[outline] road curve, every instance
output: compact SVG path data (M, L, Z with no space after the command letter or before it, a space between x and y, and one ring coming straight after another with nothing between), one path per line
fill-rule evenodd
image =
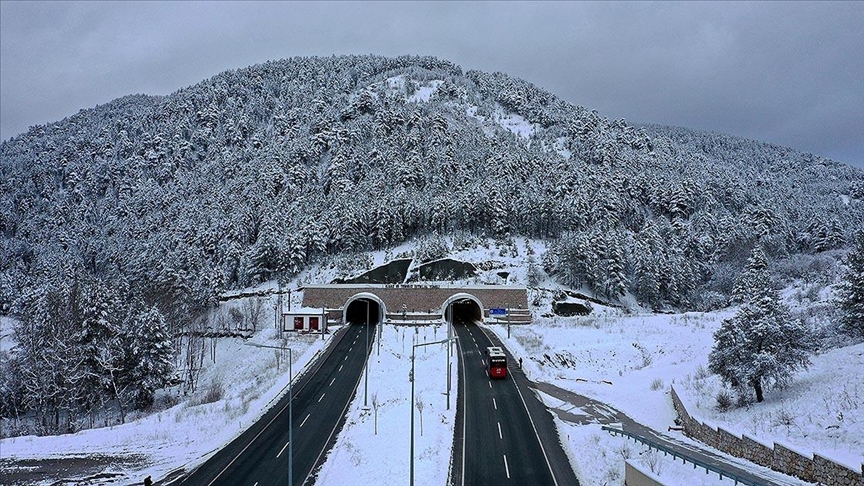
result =
M357 388L374 339L375 325L351 325L339 330L334 342L309 371L294 383L293 424L293 486L310 485L314 482L313 474L320 466L327 451L335 442L336 437L345 420L345 412ZM246 486L282 486L288 484L288 432L289 398L287 394L250 428L178 483L193 486L229 485ZM367 336L368 332L369 347L365 347Z

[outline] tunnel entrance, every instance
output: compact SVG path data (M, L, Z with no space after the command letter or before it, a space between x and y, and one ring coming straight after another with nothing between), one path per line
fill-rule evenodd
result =
M381 305L376 300L369 298L358 298L350 302L345 309L344 322L351 324L361 324L366 325L370 323L375 324L381 320Z
M482 310L479 304L472 299L467 298L458 298L450 302L446 309L445 317L452 317L453 324L460 325L472 324L478 321L482 321Z

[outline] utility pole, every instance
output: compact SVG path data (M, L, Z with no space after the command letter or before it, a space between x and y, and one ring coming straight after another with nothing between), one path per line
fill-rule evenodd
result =
M289 353L289 382L288 387L289 407L289 415L288 426L289 430L288 453L288 486L293 486L293 397L293 355L292 348L288 347L284 347L270 346L247 342L242 344L255 347L279 349L283 351L287 349Z
M370 360L367 359L365 367L364 380L364 408L368 408L368 361ZM369 347L368 346L369 330L368 328L370 324L370 302L367 298L366 303L367 310L366 315L366 324L367 327L365 331L366 343L365 351L368 352Z
M510 337L510 314L509 303L507 303L506 313L507 315L507 324L508 336L507 334L508 340Z
M448 349L451 342L457 338L451 338L438 341L412 345L411 366L410 381L411 379L411 398L409 404L411 411L410 442L410 464L409 485L414 486L414 420L415 382L416 378L415 373L415 360L416 348L430 345L448 343ZM449 393L448 395L448 405L449 403Z

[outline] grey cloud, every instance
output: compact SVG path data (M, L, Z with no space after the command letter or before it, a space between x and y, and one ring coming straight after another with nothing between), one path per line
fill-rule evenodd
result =
M792 2L674 3L456 2L333 2L265 3L235 2L116 2L71 3L0 2L0 139L5 140L32 125L57 120L77 111L131 93L166 94L226 70L290 56L371 53L386 55L427 54L451 60L467 70L502 71L527 80L567 100L616 118L718 131L778 143L864 167L864 27L864 3Z

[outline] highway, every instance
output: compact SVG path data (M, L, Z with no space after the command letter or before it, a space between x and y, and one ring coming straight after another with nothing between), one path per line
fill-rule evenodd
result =
M339 431L344 423L346 410L357 388L373 342L375 325L348 325L334 336L335 342L319 360L294 385L293 422L293 485L314 484L313 474L322 463L326 452L333 444ZM227 485L248 486L280 486L288 484L289 398L287 394L249 429L178 483L193 486ZM369 348L365 347L368 332Z
M455 486L474 485L578 485L578 481L560 444L551 414L528 388L530 383L512 361L508 361L508 376L504 379L489 379L484 349L489 346L504 346L496 338L494 343L478 325L457 322L453 327L459 339L460 356L456 430L451 484Z

